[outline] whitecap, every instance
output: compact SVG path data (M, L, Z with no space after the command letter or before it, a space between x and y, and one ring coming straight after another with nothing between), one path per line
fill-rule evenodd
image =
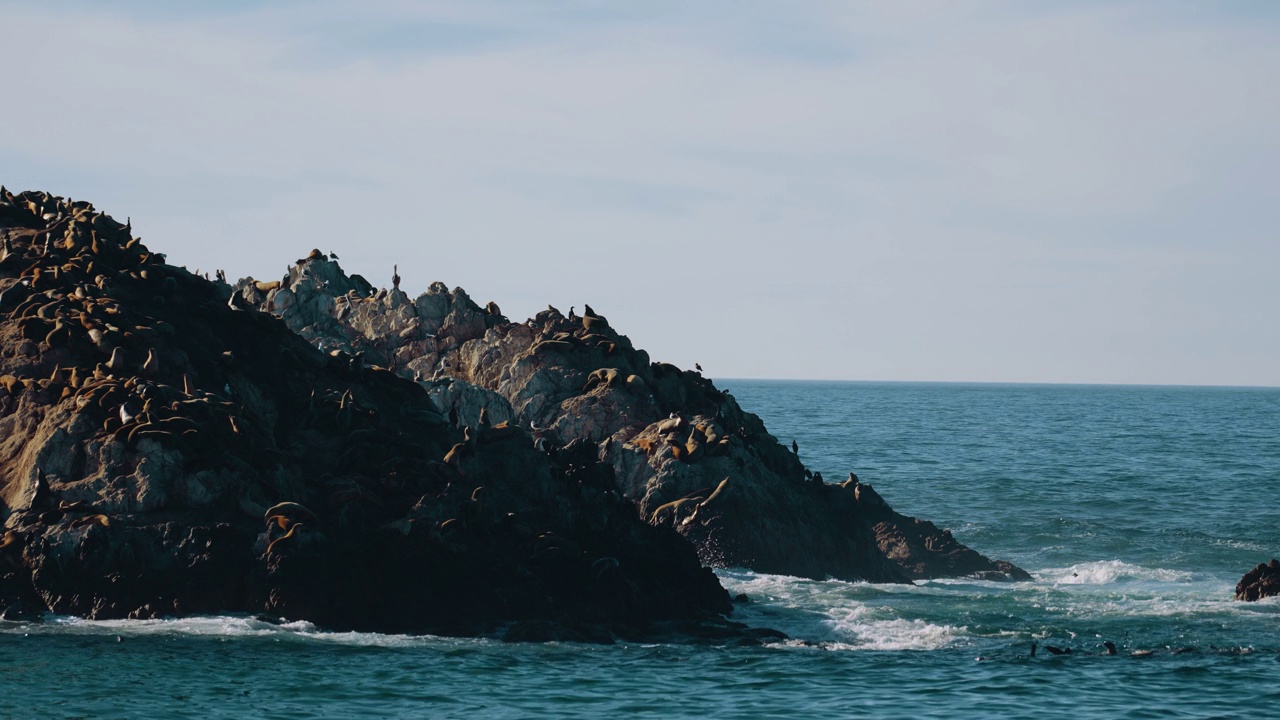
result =
M151 637L200 637L230 639L264 638L282 641L315 642L361 647L388 647L392 648L491 642L484 640L449 638L426 635L403 635L366 632L336 632L323 630L306 621L275 623L248 616L194 616L185 618L92 620L69 616L46 615L43 622L14 624L0 627L0 632L31 635L53 635L118 636L124 639Z
M1058 585L1103 585L1129 581L1176 583L1190 582L1195 577L1191 572L1161 568L1148 568L1118 560L1107 560L1081 563L1064 568L1048 568L1036 573L1040 579Z
M833 649L845 649L887 651L916 650L936 650L949 646L965 633L966 628L932 623L917 619L894 618L876 619L876 613L865 607L854 607L845 612L833 611L830 626L836 635L846 639L828 644Z

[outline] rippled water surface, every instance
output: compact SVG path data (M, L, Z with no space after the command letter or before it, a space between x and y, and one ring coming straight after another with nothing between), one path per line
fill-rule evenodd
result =
M776 382L720 380L784 442L798 441L802 461L834 482L853 470L902 512L932 519L987 555L1011 559L1036 575L1032 583L1006 584L957 580L903 587L813 581L724 570L724 585L752 597L737 619L786 631L794 641L766 647L507 645L490 641L325 633L300 623L281 627L239 617L94 623L61 617L38 624L0 623L0 717L599 717L605 715L680 717L1041 717L1050 712L1075 717L1263 717L1280 701L1280 602L1233 603L1232 587L1246 569L1280 553L1280 390L1124 387ZM1072 655L1029 654L1031 641L1072 650ZM1120 646L1117 657L1101 654L1104 639Z

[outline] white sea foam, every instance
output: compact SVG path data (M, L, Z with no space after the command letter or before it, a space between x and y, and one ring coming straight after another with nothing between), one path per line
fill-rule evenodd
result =
M462 640L451 638L355 632L332 632L321 630L309 622L299 621L277 624L242 616L200 616L172 619L124 620L88 620L74 617L48 615L43 623L0 625L0 632L34 635L54 634L73 635L116 635L123 638L181 636L235 639L240 638L268 638L284 641L317 642L366 647L416 647L432 645L487 642L483 640Z
M966 628L902 617L900 612L887 604L895 595L904 593L933 594L939 590L921 586L855 583L833 580L822 581L741 571L720 571L721 581L732 594L746 593L752 602L735 612L734 619L748 624L771 627L781 630L803 644L817 643L822 647L835 650L932 650L947 646L966 633Z
M1192 573L1183 571L1159 568L1148 568L1118 560L1109 560L1081 563L1064 568L1053 568L1045 569L1037 573L1040 579L1058 585L1103 585L1129 581L1172 583L1184 583L1192 581L1194 577Z
M930 623L922 620L898 618L879 619L875 617L883 612L883 608L869 608L865 606L856 606L842 610L832 610L829 625L836 635L847 639L828 644L834 649L876 650L881 651L912 650L935 650L948 646L964 633L965 628Z
M1257 552L1267 552L1269 548L1259 543L1243 540L1219 538L1210 540L1210 544L1225 546L1233 549Z

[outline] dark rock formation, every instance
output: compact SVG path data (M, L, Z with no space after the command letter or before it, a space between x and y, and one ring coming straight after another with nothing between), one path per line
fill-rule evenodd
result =
M166 263L119 223L86 204L30 192L15 196L0 188L0 520L0 610L10 619L50 611L100 619L249 611L312 621L330 628L457 634L506 632L513 639L651 637L661 629L750 637L720 617L731 611L730 599L684 537L642 521L614 487L613 466L597 462L595 449L579 444L550 454L537 450L529 431L503 422L501 402L482 418L470 415L480 391L442 383L429 390L348 353L323 354L271 314L236 309L264 294L288 310L289 294L270 283L230 290ZM437 294L439 304L466 309L445 318L459 337L484 333L486 320L462 300ZM294 296L292 302L334 312L332 296ZM467 408L465 423L449 423L450 407L433 402L431 394ZM408 315L405 337L425 337L421 322ZM354 279L344 279L357 295L371 291ZM398 302L393 291L377 302Z
M1280 595L1280 560L1273 559L1268 563L1261 563L1244 575L1236 587L1234 599L1244 601L1255 601L1265 598Z
M858 499L857 484L830 485L806 470L795 453L778 443L761 421L699 373L654 361L587 305L581 318L550 307L525 323L511 323L493 302L482 307L461 290L436 283L415 299L398 289L380 290L344 274L338 264L317 250L290 269L277 288L246 278L233 287L233 302L279 315L289 327L322 349L351 354L420 382L441 407L456 414L460 423L476 424L482 411L490 423L509 421L528 429L540 448L586 445L614 470L620 489L649 523L675 528L696 543L704 563L807 577L896 582L937 577L971 576L1028 579L1028 574L1007 562L994 562L969 549L932 524L896 514L877 497L874 506Z

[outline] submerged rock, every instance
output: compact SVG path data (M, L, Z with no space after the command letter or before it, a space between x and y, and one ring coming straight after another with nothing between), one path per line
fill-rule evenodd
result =
M652 525L673 528L695 542L704 563L806 577L896 582L939 577L1030 578L1012 563L989 560L932 524L895 513L882 499L858 501L857 484L831 485L804 467L797 454L768 433L762 421L699 373L653 360L587 305L580 316L550 307L524 323L511 323L493 302L482 307L461 290L436 283L415 299L398 289L377 290L349 278L337 263L317 250L291 268L279 286L262 292L263 284L249 277L228 290L247 304L280 317L291 329L326 351L349 354L415 380L428 389L454 423L476 423L483 408L490 423L510 422L527 430L536 446L554 455L567 448L611 466L614 478L607 482L634 503L637 514Z
M16 196L0 189L0 515L0 614L11 619L49 611L99 619L242 612L309 620L329 628L598 640L650 637L679 628L722 632L732 602L685 538L642 521L612 485L612 466L595 461L595 452L542 452L525 429L502 422L513 415L506 399L446 378L423 385L371 365L359 352L324 352L298 334L270 314L238 309L264 303L280 312L331 318L323 333L359 331L336 317L366 317L378 302L380 324L367 326L361 345L376 348L389 328L416 343L445 328L456 338L483 335L464 296L444 293L413 306L397 290L373 292L366 282L331 273L326 278L341 297L294 291L287 283L218 284L167 263L130 234L130 228L84 204L30 191ZM438 324L425 323L411 306L445 311Z
M1265 598L1280 595L1280 560L1273 559L1268 563L1261 563L1244 575L1237 585L1235 591L1235 599L1242 601L1255 601Z

